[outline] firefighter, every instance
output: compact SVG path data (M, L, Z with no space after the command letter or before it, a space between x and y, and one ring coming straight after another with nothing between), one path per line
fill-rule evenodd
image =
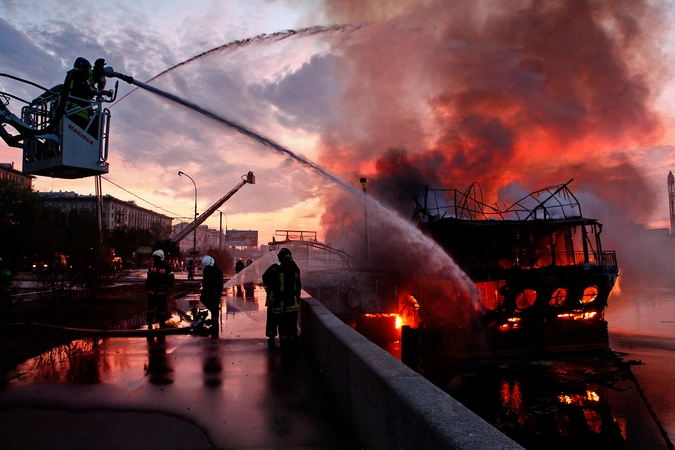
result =
M146 316L148 329L152 329L155 322L159 322L160 328L167 328L166 321L168 318L168 311L167 298L169 290L174 285L174 274L170 266L164 259L164 253L161 249L155 251L152 255L153 261L147 272L147 279L144 285L148 291L148 308Z
M280 337L280 345L282 349L293 349L297 347L297 323L300 306L300 293L302 288L299 268L293 260L291 252L286 248L282 248L277 255L278 262L270 266L262 276L262 281L265 286L267 294L266 303L267 311L266 334L269 346L274 346L277 329Z
M82 57L78 57L75 61L71 74L69 90L70 96L77 98L73 98L69 101L68 110L71 111L80 108L85 108L70 116L71 120L83 129L86 129L91 115L90 100L95 96L97 92L94 81L91 63L86 59Z
M236 263L235 266L235 271L238 275L242 270L244 270L245 266L243 258L238 258ZM237 295L241 297L242 293L241 285L237 284Z
M249 279L249 281L245 281L244 284L244 288L245 296L247 300L251 300L254 299L255 283L251 280L253 279ZM252 265L254 260L249 258L246 262L246 267L248 267Z
M211 337L214 339L218 338L219 332L219 323L220 301L224 284L223 273L215 264L214 258L208 255L202 258L203 271L202 290L200 298L201 303L211 312L211 318L212 322L211 329Z
M192 260L188 261L187 268L187 280L190 281L194 280L194 274L195 268L194 257Z
M12 278L11 272L0 256L0 311L10 311L13 307L13 303L11 298L11 294L13 289Z

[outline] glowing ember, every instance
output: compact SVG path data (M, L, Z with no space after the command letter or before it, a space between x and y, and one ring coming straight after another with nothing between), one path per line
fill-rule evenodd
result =
M596 402L598 402L600 401L600 397L599 396L596 392L592 391L587 391L587 396L588 400Z
M408 325L414 328L418 328L419 320L419 312L420 306L416 298L412 295L408 294L404 294L401 298L399 304L399 314L397 315L396 328L400 329L402 325Z
M381 318L388 317L394 317L395 319L395 327L398 331L399 330L401 329L402 325L406 325L409 323L404 323L404 318L399 315L395 313L368 313L370 314L365 314L365 317L371 318L375 318L377 317Z
M588 390L585 395L578 394L574 395L568 395L562 394L558 396L558 400L562 403L573 405L582 405L588 402L600 402L600 396L596 392Z
M502 330L507 330L511 329L520 328L520 324L521 318L519 317L512 317L508 318L506 323L500 325L499 329Z
M598 313L595 311L587 311L589 312L568 313L560 314L556 317L563 319L584 320L590 320L596 317Z

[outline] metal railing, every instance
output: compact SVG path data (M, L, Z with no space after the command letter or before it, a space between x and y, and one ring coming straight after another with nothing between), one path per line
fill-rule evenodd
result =
M553 255L549 253L545 253L537 255L533 258L522 258L516 261L511 261L504 258L497 258L487 254L483 259L474 255L469 258L456 260L463 267L470 270L499 268L504 269L518 268L523 269L538 269L546 267L584 266L585 265L596 266L617 267L616 253L613 251L606 251L598 253L589 251L587 259L583 251L569 252L555 254L555 265Z
M291 240L275 241L268 243L272 252L284 247L288 248L291 252L295 261L303 272L309 272L329 270L337 270L350 269L352 266L352 257L343 250L334 248L329 245L312 240L289 239Z
M547 187L531 193L515 202L511 206L504 208L487 204L483 201L482 189L478 183L472 183L467 190L463 192L456 189L427 189L417 192L412 196L417 206L413 218L419 222L432 221L447 218L466 220L526 220L559 218L582 217L580 204L568 186L572 181L566 183Z
M579 266L587 264L593 266L616 266L616 255L614 251L608 251L597 254L596 252L588 252L587 256L582 251L568 252L555 255L555 267L568 266ZM537 258L532 267L537 268L553 266L553 258L551 254L542 254Z

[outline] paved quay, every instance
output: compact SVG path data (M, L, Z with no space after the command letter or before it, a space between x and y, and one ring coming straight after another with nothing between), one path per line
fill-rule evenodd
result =
M0 392L0 449L208 449L212 448L243 449L356 449L361 447L352 430L341 416L304 342L295 358L281 353L279 347L268 348L264 334L265 312L263 290L256 290L254 298L237 297L229 290L222 300L223 310L219 339L190 335L167 336L163 343L149 342L144 338L83 339L35 358L18 367L7 388ZM180 300L178 308L186 312L199 301L194 294Z

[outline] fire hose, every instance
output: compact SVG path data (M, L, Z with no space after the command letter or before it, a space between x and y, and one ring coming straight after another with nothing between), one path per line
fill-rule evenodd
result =
M205 325L204 320L198 320L192 325L188 327L133 330L94 329L68 327L50 324L26 322L10 323L4 325L10 327L30 327L52 329L61 331L70 332L86 336L111 337L142 337L189 334L200 329Z

